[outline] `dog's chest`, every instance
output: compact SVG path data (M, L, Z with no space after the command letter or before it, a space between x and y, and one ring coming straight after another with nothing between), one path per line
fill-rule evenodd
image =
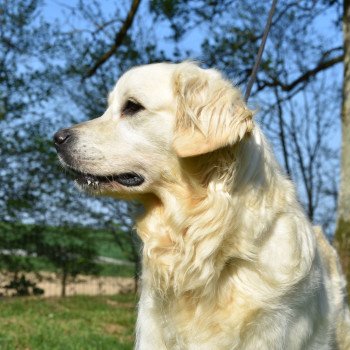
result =
M199 300L195 297L188 295L180 298L161 302L157 305L158 313L161 318L162 326L162 335L167 348L176 350L185 349L194 349L198 348L203 349L238 349L241 343L241 337L245 335L249 330L249 324L259 316L259 308L255 306L240 296L236 296L227 300L220 302L214 302L205 297Z
M225 304L207 304L205 300L195 303L190 301L186 298L175 300L170 304L159 305L158 311L161 316L161 330L163 341L167 349L176 350L248 350L256 349L267 350L316 349L329 350L334 348L330 345L329 329L326 323L314 319L309 315L281 309L272 311L255 305L247 300L237 298ZM311 329L315 335L310 336Z

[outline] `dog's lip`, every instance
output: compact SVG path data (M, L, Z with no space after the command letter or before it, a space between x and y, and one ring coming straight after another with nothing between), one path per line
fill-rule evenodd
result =
M128 187L132 187L139 186L146 180L142 175L132 171L109 175L97 175L89 173L83 172L79 170L69 167L69 172L71 173L75 180L79 185L90 186L96 188L101 185L116 182L122 185Z

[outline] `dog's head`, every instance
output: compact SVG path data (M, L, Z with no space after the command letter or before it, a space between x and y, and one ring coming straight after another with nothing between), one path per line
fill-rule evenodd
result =
M120 78L109 97L109 105L105 113L99 118L61 130L55 134L54 141L62 164L75 174L77 184L85 190L108 195L121 195L154 192L157 187L162 185L162 181L176 181L179 159L186 157L196 157L236 143L249 134L253 127L252 114L247 108L239 92L215 70L205 70L190 62L186 62L179 64L170 64L164 63L147 65L131 69Z

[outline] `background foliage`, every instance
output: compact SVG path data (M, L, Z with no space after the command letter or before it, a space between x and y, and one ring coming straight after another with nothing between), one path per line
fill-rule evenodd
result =
M38 0L1 0L0 6L0 172L2 183L0 190L1 243L0 251L19 249L40 254L49 253L51 262L72 275L95 270L90 263L96 255L93 238L84 227L109 230L113 242L125 251L128 259L138 264L139 243L132 233L132 218L139 209L135 204L127 204L104 198L89 198L76 190L59 166L51 142L52 134L61 127L101 115L106 105L106 97L120 74L135 65L166 60L179 61L189 58L196 59L205 67L215 67L221 70L243 90L251 71L261 38L270 2L227 0L214 1L208 0L191 1L169 0L81 1L48 3ZM287 174L296 182L304 208L313 222L323 226L327 233L333 234L337 207L339 165L341 86L343 51L341 31L342 0L286 0L279 2L273 21L271 32L250 103L257 111L257 119L269 137ZM1 254L1 269L23 271L30 268L31 259ZM77 250L87 259L78 264L68 264L70 257L78 258ZM20 223L34 226L25 229Z

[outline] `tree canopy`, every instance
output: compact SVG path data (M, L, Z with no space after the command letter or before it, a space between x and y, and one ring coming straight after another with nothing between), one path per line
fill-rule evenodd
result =
M53 133L62 127L101 115L106 107L106 98L118 77L132 66L166 60L177 62L189 58L198 60L202 66L219 68L236 84L244 90L252 69L271 2L227 0L213 1L209 0L191 1L168 0L90 1L63 2L48 15L53 6L38 0L5 0L0 3L0 168L2 183L0 190L0 214L4 221L60 225L119 226L129 230L132 225L129 215L134 209L106 198L89 198L75 189L58 164L51 140ZM250 103L257 111L256 117L269 137L286 172L297 184L301 200L311 220L322 225L329 234L333 232L337 206L340 138L341 70L344 54L341 28L343 8L340 0L288 0L278 3L270 34Z

